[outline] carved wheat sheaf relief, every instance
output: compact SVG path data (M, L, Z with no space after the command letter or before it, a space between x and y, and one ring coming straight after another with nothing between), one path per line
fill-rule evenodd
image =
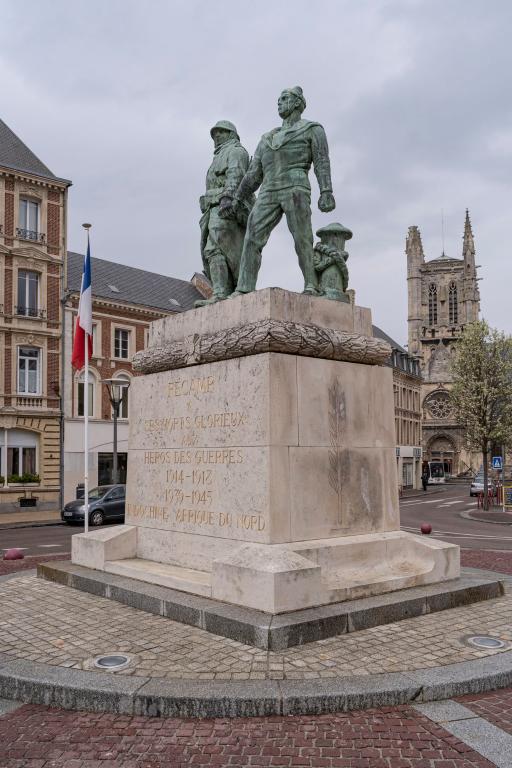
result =
M329 401L329 425L330 447L328 455L329 459L329 484L337 495L337 526L342 528L342 452L341 452L345 422L346 418L345 397L339 382L336 378L329 389L328 397Z

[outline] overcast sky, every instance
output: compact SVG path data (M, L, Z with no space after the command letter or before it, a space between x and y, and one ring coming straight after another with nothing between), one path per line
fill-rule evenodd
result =
M304 117L323 123L329 140L336 208L330 215L317 211L318 187L312 174L314 228L338 220L355 232L349 244L350 283L358 303L372 308L374 321L403 344L407 339L407 300L404 246L408 225L419 225L427 258L436 258L442 252L441 213L444 209L446 254L460 258L465 209L470 208L481 278L482 313L491 324L512 333L511 291L512 141L512 2L505 0L309 0L245 2L182 0L0 0L0 47L1 117L57 175L73 180L69 204L69 249L84 252L82 221L92 221L92 252L95 256L186 279L200 269L198 200L213 151L208 129L220 118L235 121L243 143L252 155L261 134L279 124L275 101L284 86L302 85L308 104ZM286 224L281 221L264 252L258 287L273 285L301 291L302 279Z

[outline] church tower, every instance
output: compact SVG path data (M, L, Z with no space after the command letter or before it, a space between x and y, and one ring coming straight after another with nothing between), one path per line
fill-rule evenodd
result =
M462 252L462 259L448 256L443 252L439 257L426 262L419 231L416 226L410 227L406 241L408 296L408 329L409 353L419 358L423 378L422 391L423 425L423 453L425 461L439 460L444 462L446 474L456 475L464 473L471 467L472 457L464 448L462 432L452 416L448 395L451 382L451 362L457 342L466 324L479 318L480 302L475 261L475 249L472 229L468 211L466 211Z

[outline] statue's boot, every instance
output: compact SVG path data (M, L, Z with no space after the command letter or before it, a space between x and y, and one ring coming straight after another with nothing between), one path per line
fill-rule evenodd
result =
M303 265L303 271L305 284L303 294L316 296L320 295L320 291L319 291L317 274L314 265L314 261L313 257L306 259Z
M211 279L213 286L213 294L209 299L199 300L193 304L197 308L213 304L226 299L230 296L232 283L230 272L224 256L220 254L216 254L210 258L209 263Z

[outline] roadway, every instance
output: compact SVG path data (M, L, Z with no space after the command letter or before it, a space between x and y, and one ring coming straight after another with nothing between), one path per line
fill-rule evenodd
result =
M512 550L512 525L493 523L484 523L466 519L460 516L461 512L476 508L476 498L469 498L469 486L456 484L430 488L423 494L410 497L405 496L400 503L402 530L418 533L422 522L429 522L433 528L432 535L440 539L458 544L463 548L505 551ZM84 531L82 527L59 524L45 526L14 528L0 528L0 551L13 547L22 548L25 555L65 555L71 551L71 535Z
M494 523L480 522L461 517L461 513L477 509L477 499L469 497L469 484L455 484L438 487L429 486L426 492L420 496L404 497L400 504L402 529L417 534L423 521L432 525L432 536L458 545L462 548L507 551L512 549L512 525Z

